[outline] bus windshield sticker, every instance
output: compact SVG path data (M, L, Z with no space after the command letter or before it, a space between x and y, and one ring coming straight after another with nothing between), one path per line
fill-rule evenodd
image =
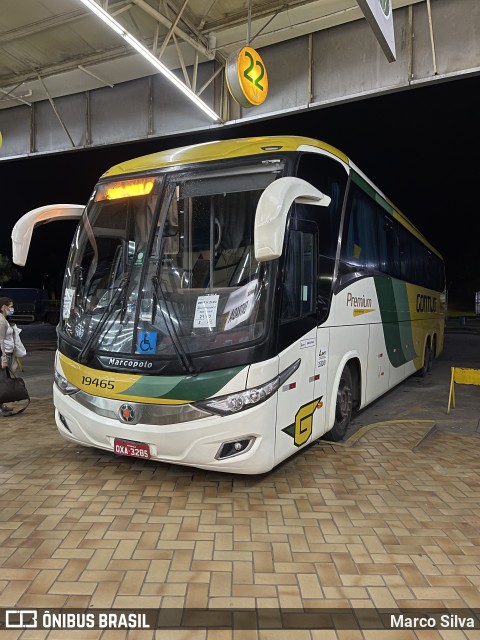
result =
M250 315L254 306L254 298L257 287L257 281L251 282L232 293L229 297L224 312L229 314L226 321L224 329L226 331L231 329L247 319Z
M72 308L75 292L75 288L66 288L64 293L63 306L63 314L62 312L63 319L69 318L71 309Z
M230 293L229 297L225 306L224 313L228 312L237 307L253 296L256 290L257 286L257 280L250 282L243 286Z
M310 339L305 339L300 341L300 349L314 347L316 343L316 342L315 338L308 338Z
M157 337L157 332L153 331L138 331L138 337L136 353L156 353Z
M211 295L202 295L197 298L194 320L193 325L196 328L206 327L211 329L216 327L216 320L219 297L218 293Z

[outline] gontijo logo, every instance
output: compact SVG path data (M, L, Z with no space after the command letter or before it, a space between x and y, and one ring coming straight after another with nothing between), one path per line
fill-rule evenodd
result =
M417 294L416 299L416 311L420 313L425 312L437 312L437 300L435 297L423 294Z

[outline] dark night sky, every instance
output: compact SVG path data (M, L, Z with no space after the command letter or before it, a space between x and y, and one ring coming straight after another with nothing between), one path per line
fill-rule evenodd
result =
M30 209L50 203L86 203L99 175L117 162L163 149L222 138L278 134L299 134L321 139L344 151L427 237L445 257L451 301L459 298L473 310L473 292L480 289L480 270L478 263L480 236L478 193L478 160L480 97L480 76L406 90L385 96L367 98L348 104L207 132L121 145L86 151L75 151L30 159L0 162L0 182L3 194L10 193L3 201L0 253L11 257L10 233L15 221ZM59 289L74 225L65 222L45 225L34 231L27 267L19 268L23 278L16 286L44 286Z

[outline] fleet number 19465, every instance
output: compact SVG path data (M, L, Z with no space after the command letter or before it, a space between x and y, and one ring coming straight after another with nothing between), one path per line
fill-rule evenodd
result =
M82 384L86 386L95 386L104 389L109 389L114 390L115 386L113 381L99 378L93 378L89 376L82 376Z

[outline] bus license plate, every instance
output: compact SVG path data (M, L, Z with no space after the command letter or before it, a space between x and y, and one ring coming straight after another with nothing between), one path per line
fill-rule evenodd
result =
M150 450L148 444L140 443L118 439L114 439L114 453L118 455L134 457L146 459L150 459Z

